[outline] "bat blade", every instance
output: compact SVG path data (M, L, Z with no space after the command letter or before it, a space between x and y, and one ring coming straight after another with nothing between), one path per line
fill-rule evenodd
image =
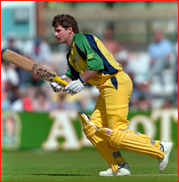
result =
M55 81L64 86L65 86L69 83L61 79L57 76L57 73L52 70L32 61L29 59L22 56L21 55L14 52L8 49L6 49L3 54L2 57L2 59L11 63L33 74L34 74L43 79L50 82Z

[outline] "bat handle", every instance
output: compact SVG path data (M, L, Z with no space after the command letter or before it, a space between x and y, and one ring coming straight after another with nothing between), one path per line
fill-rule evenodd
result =
M57 82L62 85L65 86L69 83L65 81L60 78L56 75L53 80L53 81Z

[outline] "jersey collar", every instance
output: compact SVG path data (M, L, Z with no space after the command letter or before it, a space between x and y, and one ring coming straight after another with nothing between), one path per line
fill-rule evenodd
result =
M73 37L72 42L72 46L74 42L75 40L75 36L76 38L77 34L74 34Z

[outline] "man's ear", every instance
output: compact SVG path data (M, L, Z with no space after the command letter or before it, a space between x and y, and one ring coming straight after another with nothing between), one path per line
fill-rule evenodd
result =
M72 27L68 27L67 29L70 35L73 31Z

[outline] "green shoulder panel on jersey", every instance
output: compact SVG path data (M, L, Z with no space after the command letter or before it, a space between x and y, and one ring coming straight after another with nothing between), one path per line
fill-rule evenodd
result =
M80 56L86 61L87 65L87 69L92 70L100 70L104 69L103 61L102 60L94 51L91 47L88 41L84 35L85 34L80 33L79 32L75 38L75 46Z
M101 71L105 74L112 74L117 73L120 68L119 63L117 63L112 55L112 53L109 57L109 52L101 42L98 38L91 34L85 34L79 33L76 37L75 41L75 45L81 57L85 57L83 54L87 55L86 56L86 61L88 66L87 69L93 70L97 70L96 69ZM81 54L80 52L81 50Z

